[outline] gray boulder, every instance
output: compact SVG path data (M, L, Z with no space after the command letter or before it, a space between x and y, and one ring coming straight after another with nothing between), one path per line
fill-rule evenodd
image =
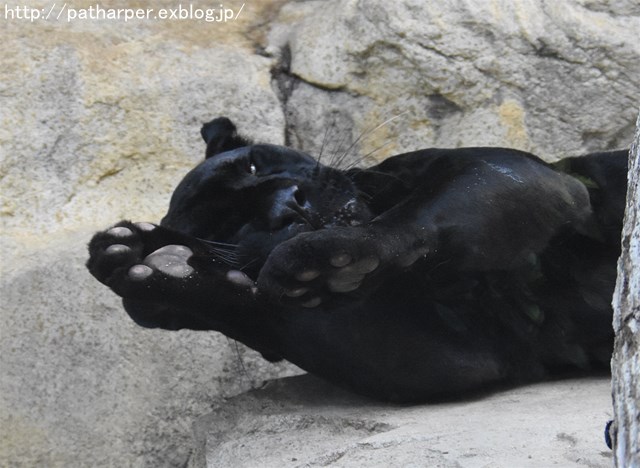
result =
M354 148L352 160L372 152L375 159L398 152L433 146L509 146L531 151L547 160L628 146L632 138L640 77L640 46L635 35L640 27L640 8L636 2L618 1L521 2L445 0L434 4L417 1L351 0L292 3L285 6L280 16L281 24L273 29L270 38L272 51L286 50L281 57L280 80L291 141L317 154L332 124L349 132L350 142L389 119L400 116L384 127L362 138ZM340 155L349 144L338 135L331 139Z

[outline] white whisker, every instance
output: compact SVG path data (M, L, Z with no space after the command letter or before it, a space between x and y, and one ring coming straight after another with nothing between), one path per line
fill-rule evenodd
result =
M407 110L390 118L374 127L363 132L352 143L347 149L338 159L335 165L332 164L333 167L339 167L342 162L349 154L352 150L363 138L367 136L398 118L410 112Z

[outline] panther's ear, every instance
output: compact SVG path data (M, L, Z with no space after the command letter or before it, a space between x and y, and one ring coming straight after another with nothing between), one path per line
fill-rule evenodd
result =
M234 124L227 117L219 117L203 125L201 129L201 134L207 146L205 155L205 159L220 153L232 150L238 148L250 145L250 141L238 135Z

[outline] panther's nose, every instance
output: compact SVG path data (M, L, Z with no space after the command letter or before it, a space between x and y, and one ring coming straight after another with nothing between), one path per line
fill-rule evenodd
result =
M275 230L296 222L304 222L305 218L305 211L309 205L304 193L296 184L288 187L277 190L273 196L270 214L270 227Z
M298 185L292 185L292 186L281 189L277 191L275 196L274 203L275 205L279 205L286 206L293 209L304 208L307 202L306 198L303 192Z

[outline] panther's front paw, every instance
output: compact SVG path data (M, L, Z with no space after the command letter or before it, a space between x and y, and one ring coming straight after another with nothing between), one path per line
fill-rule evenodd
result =
M123 298L134 294L141 288L148 288L151 283L161 279L165 281L172 279L177 280L184 280L194 273L194 269L186 262L194 253L186 245L166 244L156 236L151 235L158 227L149 223L136 223L122 222L117 225L103 232L96 234L89 245L90 257L87 266L92 274L100 281L108 286Z
M309 308L316 307L332 298L344 298L346 293L358 292L362 287L363 282L380 267L381 257L375 246L377 244L357 230L346 228L302 234L281 245L272 252L261 272L258 281L258 290L269 295L282 303Z
M255 291L254 282L241 272L218 266L214 258L209 258L208 252L194 240L150 223L139 223L121 222L115 226L94 236L89 246L90 256L87 266L93 275L123 298L138 298L148 300L163 300L178 299L192 292L201 291L204 283L219 282L218 286L238 287ZM191 263L195 256L206 258L211 266L204 271L199 271Z

